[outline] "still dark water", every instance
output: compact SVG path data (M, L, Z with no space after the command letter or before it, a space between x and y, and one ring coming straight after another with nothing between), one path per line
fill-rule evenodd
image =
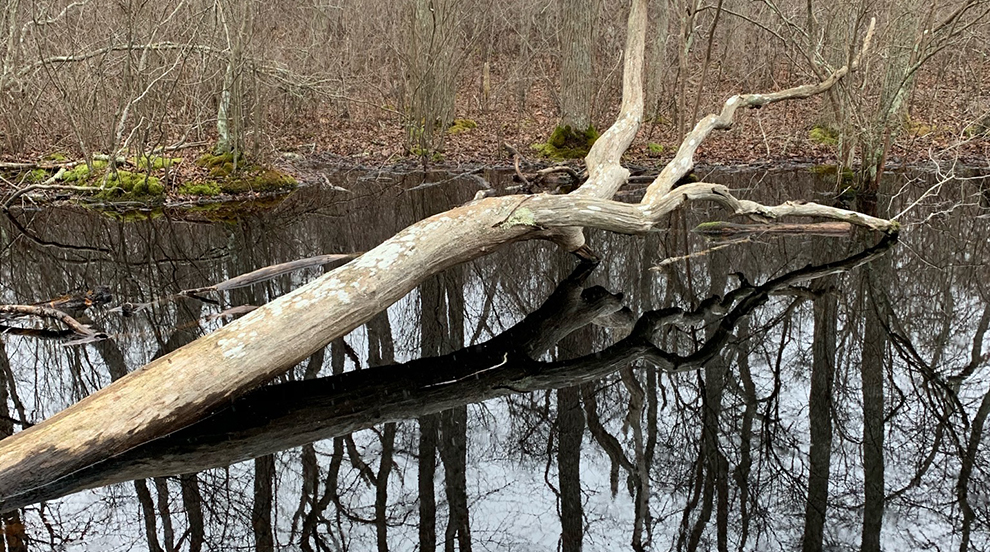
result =
M903 214L900 241L884 253L874 248L879 237L762 237L654 268L663 260L713 247L688 229L721 215L704 204L670 218L669 227L646 238L592 233L590 243L604 261L592 270L544 243L519 244L433 278L371 322L332 344L275 382L201 423L58 484L57 494L94 487L6 515L6 547L16 549L20 520L31 550L620 550L856 550L878 542L886 550L984 550L990 547L990 461L984 441L989 406L990 216L976 183L950 181ZM229 292L158 302L128 317L118 308L205 286L266 266L316 255L366 251L410 223L471 199L478 181L439 175L352 173L328 175L341 190L305 188L267 209L238 213L226 208L115 218L79 208L23 210L0 222L0 303L31 304L104 285L113 299L81 314L112 339L74 346L43 331L58 327L7 320L0 338L0 432L39 422L124 374L222 325L228 308L265 303L332 268L317 266ZM767 204L800 198L828 203L833 184L801 168L718 172L703 176ZM892 174L877 202L880 216L900 214L935 184L933 177ZM873 251L872 262L844 273L823 275L815 267L853 264ZM151 472L177 474L132 481Z

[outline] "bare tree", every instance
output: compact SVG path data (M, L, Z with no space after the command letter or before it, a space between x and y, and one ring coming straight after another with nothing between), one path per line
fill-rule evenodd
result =
M790 202L774 207L736 198L724 185L701 182L674 187L691 170L695 151L712 130L730 127L738 107L764 107L774 102L807 97L827 90L858 65L858 57L822 82L766 94L737 95L727 100L721 114L704 117L690 133L672 161L653 182L638 205L611 200L630 174L619 161L639 129L643 114L643 56L647 19L646 0L633 0L628 22L622 106L616 123L598 140L586 159L589 180L569 195L484 197L412 225L359 258L294 291L272 301L223 328L153 362L43 422L0 443L0 493L6 501L41 483L34 474L44 473L44 479L56 478L191 423L216 405L280 375L329 342L365 322L410 291L426 277L510 243L543 238L585 258L594 255L585 244L582 226L624 233L649 233L680 205L701 199L723 205L730 213L767 221L786 216L822 216L894 234L899 224L844 210L811 203Z
M553 145L558 148L571 147L585 154L595 136L591 117L593 100L596 89L594 57L599 6L599 0L565 0L559 4L561 21L560 30L561 53L560 76L560 122L551 139Z

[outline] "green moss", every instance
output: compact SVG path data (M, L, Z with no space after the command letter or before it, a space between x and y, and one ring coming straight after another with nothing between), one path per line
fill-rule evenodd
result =
M195 164L199 166L211 169L219 169L227 172L227 175L234 170L235 164L239 170L243 166L247 166L248 164L243 153L226 152L221 154L205 153L195 160Z
M500 224L500 226L510 228L514 226L524 225L527 226L535 226L535 222L534 213L529 209L525 207L521 207L514 211L505 221Z
M206 196L213 196L218 195L222 192L220 186L217 182L201 181L196 181L194 182L188 182L184 184L178 189L178 193L183 195Z
M583 131L576 131L569 126L557 126L552 133L547 143L539 144L533 144L532 148L546 157L559 160L585 157L599 135L593 124Z
M919 137L927 135L937 131L939 127L923 122L924 121L914 119L906 115L904 123L904 130L909 134L913 136Z
M80 183L85 182L91 178L91 167L84 162L66 171L62 176L62 180L66 182L76 182ZM92 169L97 174L107 167L107 161L95 160L91 162Z
M161 207L149 210L148 209L120 211L112 209L101 209L100 212L105 216L114 220L122 222L142 222L159 218L165 214Z
M453 135L468 131L477 128L478 124L474 121L469 119L455 119L448 129L448 133Z
M840 132L836 129L823 125L817 125L809 131L808 136L810 140L816 143L831 146L837 146L840 138Z
M141 156L128 158L128 162L137 167L143 170L158 170L171 167L182 162L184 158L172 158L153 155L143 155Z
M102 178L95 178L90 181L90 185L97 186L103 184L104 189L95 196L104 199L147 199L161 196L164 192L164 187L158 178L144 173L136 173L122 170L118 170L107 175L105 184Z
M38 169L30 170L20 176L25 182L32 183L40 183L45 181L50 177L49 172L44 169Z
M248 192L266 192L291 189L297 186L296 180L289 175L276 169L253 163L240 153L236 156L231 152L217 155L209 153L202 155L195 161L196 165L209 169L210 177L216 179L215 185L220 189L218 193L237 194ZM206 185L201 182L194 184Z
M815 165L809 168L809 171L820 176L826 177L834 177L839 174L840 168L836 165L826 165ZM841 167L841 177L842 181L847 183L852 182L855 178L855 174L851 168L847 167Z
M695 233L712 236L724 234L723 233L727 223L723 221L709 221L698 225L692 230Z
M229 201L200 204L184 209L176 215L188 220L203 220L214 222L235 223L252 213L268 211L281 203L285 196L264 196L245 201Z
M294 188L297 184L296 180L289 175L277 170L269 168L235 174L228 177L218 182L220 188L223 193L236 194L247 192L264 192L288 189Z
M69 157L63 153L56 152L46 155L42 159L42 161L50 162L55 163L65 163L69 161Z
M658 143L651 142L647 144L648 151L652 155L661 155L664 151L664 146Z

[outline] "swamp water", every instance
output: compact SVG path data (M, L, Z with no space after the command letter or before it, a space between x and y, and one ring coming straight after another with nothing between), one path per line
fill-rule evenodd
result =
M290 372L195 425L37 491L49 501L4 516L8 549L15 550L20 524L33 550L416 550L440 548L467 550L789 550L821 542L826 550L858 550L863 539L889 550L952 550L990 547L990 459L984 437L989 408L990 216L974 182L947 182L904 214L899 244L883 244L878 235L761 237L662 265L661 261L714 247L689 229L720 216L718 208L702 204L670 217L668 227L645 238L590 232L590 244L603 261L593 269L541 242L518 244L434 277L372 321L318 352ZM69 345L55 326L6 320L0 338L0 430L9 433L43 420L123 375L225 323L228 309L266 303L332 268L310 267L251 286L167 301L159 299L267 266L317 255L366 251L409 224L472 198L479 182L441 175L331 174L336 190L303 188L269 209L237 212L224 207L124 221L81 208L21 209L0 221L0 304L32 304L103 285L111 299L80 314L112 339ZM717 171L703 178L728 184L742 196L769 203L802 198L826 203L832 184L804 169ZM882 217L900 213L932 186L933 179L893 174L877 204ZM125 317L121 304L148 306Z

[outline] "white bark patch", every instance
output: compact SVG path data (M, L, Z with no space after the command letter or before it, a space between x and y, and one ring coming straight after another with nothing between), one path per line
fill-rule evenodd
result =
M246 356L245 345L240 339L228 339L222 338L217 341L217 344L224 358L232 360ZM242 335L245 332L241 332Z
M357 268L368 269L373 273L377 272L377 269L385 269L398 259L401 254L407 250L409 246L396 240L391 240L360 257L354 265ZM422 229L428 232L430 226L437 223L433 222Z

